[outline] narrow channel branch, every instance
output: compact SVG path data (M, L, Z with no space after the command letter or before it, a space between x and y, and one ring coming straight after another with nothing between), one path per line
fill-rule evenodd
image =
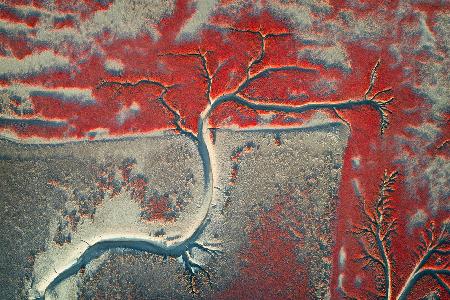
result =
M380 132L382 136L390 123L388 117L391 112L388 107L396 98L392 97L387 100L379 100L378 98L383 95L392 91L392 89L388 88L381 90L370 96L368 95L372 92L376 79L378 67L380 63L379 60L372 70L369 82L369 86L362 99L360 100L354 100L322 102L314 102L302 104L298 106L294 106L278 104L267 104L260 106L264 110L271 110L277 112L300 112L313 109L332 109L336 111L338 109L347 109L359 106L370 106L378 112L380 117ZM247 97L243 96L243 93L248 86L253 82L261 78L267 77L274 73L286 71L295 72L319 72L315 69L307 68L296 66L283 66L279 67L270 67L262 70L250 76L241 83L233 94L237 97L243 98L239 101L246 106L257 109L258 104Z
M392 264L390 254L391 237L397 230L397 219L392 216L393 210L390 203L391 201L390 195L394 190L394 186L397 176L397 172L388 173L385 171L381 182L379 186L379 194L372 207L369 210L364 202L360 203L360 208L362 216L362 225L358 225L354 226L352 233L359 238L359 242L361 246L362 257L357 259L365 261L366 263L363 268L375 265L381 266L384 283L383 291L385 292L383 298L389 300L394 298L392 283ZM442 257L450 254L450 226L446 220L441 228L440 232L437 232L434 222L430 223L423 232L418 247L417 257L418 259L416 264L403 286L395 298L399 300L407 299L410 291L421 278L425 276L432 276L440 286L448 292L449 286L441 276L450 276L449 263L442 264L438 256ZM430 265L430 259L434 256L436 259L433 266Z
M397 223L396 219L392 217L390 203L390 193L394 191L393 187L398 173L396 172L389 173L385 171L379 186L379 193L371 210L368 209L363 199L360 204L360 208L362 216L362 225L356 225L352 231L355 236L359 237L360 242L363 255L361 259L367 261L363 268L376 264L381 267L384 280L384 299L390 300L392 297L392 273L391 260L388 245L391 241L391 235L397 230Z
M192 132L184 128L181 123L181 118L180 113L173 108L164 98L164 97L170 89L177 85L173 85L167 86L162 83L158 81L147 79L143 79L136 82L132 82L126 81L123 82L119 81L102 81L97 85L96 89L104 88L104 87L117 85L123 87L136 87L142 85L147 85L145 84L156 86L160 88L161 92L157 99L163 106L166 109L173 115L174 119L171 121L174 126L176 131L188 137L192 140L197 141L197 136Z
M247 33L251 34L256 35L259 41L259 54L252 59L249 63L246 68L246 76L248 81L251 76L251 72L253 67L258 64L262 62L266 54L266 40L269 38L280 37L284 36L288 36L292 33L287 32L279 33L273 33L265 34L260 30L257 31L248 29L241 29L233 27L227 27L215 26L221 29L228 30L241 33Z
M441 279L440 275L450 276L450 271L448 263L442 265L428 266L430 258L436 255L441 256L446 256L450 253L448 248L450 245L450 223L444 223L439 234L436 234L436 229L433 221L429 225L425 230L422 235L418 248L419 259L416 265L405 282L397 297L397 300L402 300L407 299L410 291L418 281L420 279L425 276L432 276L438 283L441 286L448 292L448 285ZM443 260L448 261L448 257Z
M181 117L180 113L174 108L164 99L164 95L168 92L168 89L165 89L158 98L159 102L172 114L174 118L172 121L176 131L186 136L192 140L196 142L198 142L198 138L196 134L189 130L184 128L183 127L181 123L182 118Z
M364 95L364 99L367 99L369 94L371 93L374 87L376 80L378 74L377 73L379 67L381 63L381 60L379 59L374 66L371 71L369 85Z
M441 287L443 287L446 292L450 295L450 288L449 284L448 284L442 279L440 275L436 273L432 273L431 275L437 282Z
M387 107L388 104L392 103L394 97L389 98L389 99L384 101L376 99L380 96L392 92L392 88L383 89L375 93L371 96L368 94L372 93L378 74L378 69L382 61L379 59L374 66L371 71L370 79L368 88L364 95L364 100L371 100L373 104L372 106L376 109L380 116L380 131L382 135L389 125L388 114L393 113Z
M210 105L212 101L211 96L212 81L214 77L218 70L217 70L212 74L209 69L208 64L208 62L206 56L212 51L207 51L209 50L202 52L199 48L197 52L180 53L172 52L162 53L158 55L161 56L169 56L190 57L194 57L199 59L201 64L201 68L202 72L201 75L205 80L207 85L207 89L206 90L205 95ZM219 67L221 67L220 64Z
M336 108L333 108L333 111L337 117L338 118L343 122L346 124L350 131L352 130L352 128L350 122L347 121L339 112Z

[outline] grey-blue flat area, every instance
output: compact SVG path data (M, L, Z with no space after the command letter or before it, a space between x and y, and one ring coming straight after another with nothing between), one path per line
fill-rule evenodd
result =
M0 299L25 299L33 276L34 259L50 247L55 247L55 230L68 210L80 210L81 204L96 209L96 203L89 203L95 196L99 172L106 167L113 169L130 159L136 162L136 174L147 178L153 192L163 195L183 195L187 202L185 207L177 210L177 220L189 220L201 198L202 169L196 146L189 138L169 132L153 135L91 141L74 141L48 144L0 139L0 254ZM330 257L333 241L333 230L343 153L347 144L348 129L340 123L327 123L322 125L288 129L266 128L248 130L220 129L215 132L215 162L217 166L217 189L222 191L213 201L210 223L200 238L205 241L220 240L223 254L216 258L200 253L192 253L210 271L214 284L202 285L202 296L207 298L229 287L243 265L238 255L248 247L248 225L254 223L259 213L270 209L276 196L290 191L296 202L300 218L320 220L321 224L304 223L308 229L320 225L321 232L306 230L304 248L295 253L298 260L309 264L310 286L318 298L329 294L327 283L331 275L331 266L325 264L323 257ZM187 288L182 264L174 259L165 260L156 255L123 249L109 249L101 257L87 266L88 272L76 275L64 290L75 293L70 297L85 299L100 297L119 300L129 294L141 299L189 299L194 297ZM253 146L236 161L230 158L247 145ZM238 174L232 186L230 183L230 172L238 164ZM307 187L312 194L306 199L295 193ZM318 235L327 237L320 249L314 242ZM66 228L65 235L77 236L77 229ZM58 298L60 291L56 290L51 296ZM59 182L59 187L55 189L53 182Z

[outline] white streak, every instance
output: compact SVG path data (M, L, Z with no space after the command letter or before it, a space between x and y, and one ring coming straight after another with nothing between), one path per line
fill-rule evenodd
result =
M12 79L15 78L21 78L29 76L36 75L51 71L69 70L70 66L70 62L68 58L54 54L52 51L47 50L39 53L29 55L22 59L18 59L10 57L4 57L0 58L0 78Z
M197 1L196 6L197 10L191 17L184 25L181 29L177 36L177 40L188 39L188 40L193 39L196 34L198 33L201 28L208 20L214 9L216 8L217 2L216 0L209 1Z
M47 97L56 100L64 102L70 102L82 104L91 104L96 102L94 98L90 89L70 88L63 87L59 88L49 88L41 86L27 85L17 84L19 85L12 85L2 89L7 92L10 97L20 102L26 102L31 101L30 97L37 96Z

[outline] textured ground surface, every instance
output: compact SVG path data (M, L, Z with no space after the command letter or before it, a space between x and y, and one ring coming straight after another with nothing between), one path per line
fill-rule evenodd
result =
M102 168L122 165L124 160L134 160L144 171L130 175L142 174L156 194L194 195L201 177L195 151L188 139L164 133L159 137L133 138L115 141L77 142L54 145L25 145L3 140L1 144L2 156L2 171L9 175L3 183L2 226L3 251L9 255L2 257L2 265L11 265L2 272L2 283L9 288L2 290L2 298L13 298L33 276L39 278L40 267L44 272L58 267L58 262L75 251L72 247L94 236L110 233L141 231L147 233L157 232L165 223L146 224L141 215L139 206L125 186L115 195L100 197L98 181ZM289 246L283 255L296 265L306 267L306 272L297 278L295 283L310 285L321 298L330 293L327 282L331 280L331 257L336 215L337 193L342 165L342 156L348 137L348 129L340 123L326 123L302 129L237 131L233 130L219 130L215 138L221 173L218 189L225 192L214 203L212 222L200 239L208 241L222 240L224 254L213 258L200 252L193 254L196 259L203 262L211 274L211 283L203 283L202 295L209 298L232 289L236 276L250 282L258 279L246 274L246 268L257 267L256 261L246 261L245 257L249 252L257 256L265 255L252 250L253 246L249 236L267 234L280 238ZM88 264L84 272L60 284L55 294L49 293L48 297L59 299L75 299L77 295L83 299L122 298L129 296L137 299L174 298L192 298L182 265L174 259L164 261L162 256L118 248L105 253ZM189 218L195 219L195 204L189 197L182 198L187 202L165 230L166 234L178 227L189 226ZM273 226L266 223L272 212L275 219L281 213L287 216ZM88 202L92 217L81 212L84 203L82 197ZM240 148L246 151L238 160L231 159ZM267 240L267 248L277 247L278 241ZM239 170L235 177L229 176L237 162ZM279 293L288 295L290 291L279 289ZM280 268L288 267L282 259ZM277 135L281 143L275 146ZM171 180L166 179L170 170ZM261 293L255 289L250 293ZM169 152L173 155L160 155ZM18 234L11 235L11 230Z
M37 298L40 292L61 299L78 294L80 298L168 298L189 297L235 299L448 299L450 294L448 257L450 242L449 84L450 2L442 0L339 1L124 0L2 0L0 8L0 254L0 298ZM328 125L305 130L320 119ZM148 251L138 252L133 245L140 245Z

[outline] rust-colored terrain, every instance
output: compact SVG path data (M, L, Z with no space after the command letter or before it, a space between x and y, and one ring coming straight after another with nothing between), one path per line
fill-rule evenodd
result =
M0 254L0 299L393 299L450 299L450 222L449 103L450 5L447 1L419 0L375 1L352 0L340 1L226 1L143 0L25 1L0 2Z

